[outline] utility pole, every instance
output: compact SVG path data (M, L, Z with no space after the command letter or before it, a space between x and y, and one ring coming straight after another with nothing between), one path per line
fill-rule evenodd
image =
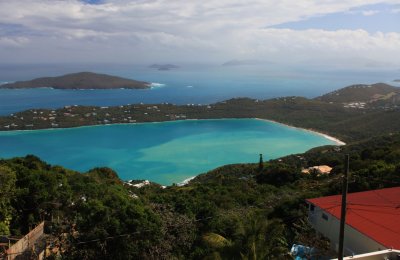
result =
M342 192L341 213L340 224L339 243L338 260L343 260L344 252L344 232L346 220L346 214L347 200L348 184L349 164L349 154L345 154L345 171L343 177L342 184L343 184L342 188Z

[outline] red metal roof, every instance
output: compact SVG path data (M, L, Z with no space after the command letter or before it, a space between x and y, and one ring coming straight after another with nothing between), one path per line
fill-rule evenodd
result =
M379 243L389 248L400 249L400 187L391 188L353 193L349 193L347 197L347 208L346 223L350 226ZM341 195L336 195L311 199L309 199L307 201L323 209L340 220L341 206Z

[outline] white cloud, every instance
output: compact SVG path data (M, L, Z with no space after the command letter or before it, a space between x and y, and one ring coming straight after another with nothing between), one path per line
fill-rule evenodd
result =
M365 10L367 11L362 11L362 14L365 16L371 16L376 14L380 12L381 11L375 10Z
M276 1L262 0L209 0L205 1L189 0L185 1L175 0L110 0L98 5L86 4L76 0L30 0L4 1L0 0L0 26L16 23L32 33L23 32L19 35L6 35L1 37L0 44L25 46L23 52L19 51L19 56L28 59L36 59L56 61L63 57L76 60L111 61L188 60L218 61L235 58L263 58L276 60L299 61L311 57L336 57L353 54L383 60L387 60L399 55L399 34L369 34L364 31L343 31L329 32L321 30L298 31L279 29L261 29L277 24L299 20L309 17L338 12L344 12L356 7L384 2L380 0L299 0L295 1L289 0ZM374 15L376 10L364 11L364 15ZM12 56L0 50L0 56L8 57ZM395 4L399 0L388 0L384 3ZM36 50L44 50L46 55Z
M366 67L366 60L371 60L376 61L376 64L387 64L387 63L400 65L399 61L394 57L400 57L400 33L382 33L370 34L363 30L358 30L354 31L350 30L326 31L322 30L309 30L299 31L287 29L271 29L255 30L246 32L242 32L242 40L237 45L232 51L241 55L242 58L248 57L293 64L301 64L305 62L322 64L328 61L333 65L341 65L347 67Z
M22 47L26 45L29 41L30 40L25 37L1 37L0 35L0 46L7 47Z

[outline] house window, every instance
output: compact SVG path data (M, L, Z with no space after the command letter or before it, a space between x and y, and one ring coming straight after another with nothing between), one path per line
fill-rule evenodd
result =
M312 204L310 204L310 211L313 212L314 212L315 208L316 207Z
M322 214L322 218L327 221L328 221L328 215L327 215L323 213Z

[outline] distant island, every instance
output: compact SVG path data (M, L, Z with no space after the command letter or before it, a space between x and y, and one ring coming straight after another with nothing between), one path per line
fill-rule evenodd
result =
M17 89L35 88L39 88L48 87L56 89L122 89L120 88L129 89L146 89L151 87L151 84L147 82L133 80L104 74L100 74L89 72L80 72L78 73L66 74L66 75L54 77L47 77L37 78L32 80L26 81L18 81L13 83L9 83L1 85L0 88Z
M179 68L179 66L171 64L152 64L152 65L148 67L160 70L168 70L175 69Z
M394 79L396 80L392 80L395 82L400 82L400 79Z
M222 64L222 66L237 66L254 65L262 65L271 64L270 62L259 60L231 60Z

